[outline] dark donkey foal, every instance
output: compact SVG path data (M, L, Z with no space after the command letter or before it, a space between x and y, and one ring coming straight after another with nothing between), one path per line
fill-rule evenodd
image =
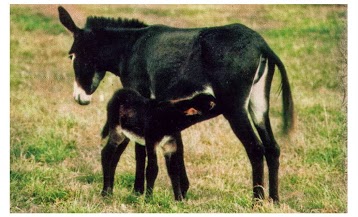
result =
M121 89L116 92L108 103L107 110L107 121L103 129L102 134L103 139L109 135L108 141L102 152L102 163L104 179L104 183L102 195L112 194L113 189L113 185L116 166L121 155L125 149L130 139L138 143L146 146L148 161L146 172L146 179L147 183L146 196L151 196L158 171L157 158L155 148L160 145L163 148L164 154L168 157L177 151L177 145L174 138L170 136L202 120L200 116L205 115L217 109L215 99L212 95L201 93L189 99L181 99L177 100L161 101L145 98L135 91L130 89ZM181 188L176 183L172 182L174 194ZM185 193L174 195L176 200L181 200Z

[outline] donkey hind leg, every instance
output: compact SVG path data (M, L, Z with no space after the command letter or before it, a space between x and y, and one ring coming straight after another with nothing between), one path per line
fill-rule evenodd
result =
M143 194L144 192L144 185L145 173L146 153L145 146L142 145L138 143L136 143L135 146L135 151L136 167L136 171L134 187L133 192L136 194Z
M265 148L265 156L269 172L269 196L275 203L279 203L278 184L279 159L280 154L280 150L279 146L274 138L271 127L269 117L267 112L263 116L263 121L261 122L253 121L262 141ZM252 118L255 119L257 118Z
M184 162L183 149L183 145L180 132L178 134L168 140L162 147L166 161L167 170L172 184L174 195L175 200L180 201L185 198L187 191L189 187L189 183L185 168Z
M118 144L118 140L113 140L113 136L111 136L106 145L102 150L101 155L102 166L103 172L103 189L101 193L103 197L104 196L111 195L113 192L113 188L115 172L119 159L123 152L126 148L129 142L129 139L124 137L119 137L118 135L117 139L120 138L120 142Z
M224 114L225 117L229 122L232 129L235 134L243 144L246 151L252 167L253 199L258 202L264 198L263 179L264 167L263 162L264 152L264 148L259 140L256 135L253 127L250 122L248 111L242 107L238 107L232 111Z
M262 142L265 148L265 156L269 171L269 194L270 198L272 198L274 202L279 202L278 187L278 177L279 163L280 149L274 137L271 126L269 116L269 98L274 66L270 63L268 67L268 61L266 61L265 71L258 82L253 85L250 97L249 106L249 110L254 124L256 128Z

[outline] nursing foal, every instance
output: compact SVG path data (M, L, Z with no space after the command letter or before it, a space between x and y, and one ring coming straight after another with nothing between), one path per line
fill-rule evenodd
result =
M109 102L107 108L107 120L102 132L102 138L109 136L107 144L102 151L102 164L104 179L104 183L102 195L112 194L115 171L117 165L111 162L118 162L121 155L127 146L129 140L133 140L138 143L146 146L148 161L146 171L146 178L147 184L146 193L146 197L150 197L153 191L154 183L158 173L157 158L155 148L159 145L163 150L165 155L169 156L177 151L177 146L175 140L170 136L177 132L181 131L190 126L201 121L200 116L205 115L217 109L215 99L212 95L201 93L189 99L182 99L165 101L161 101L145 98L135 91L130 89L119 89L113 96ZM172 181L173 189L180 188ZM115 155L111 154L114 152L118 153Z

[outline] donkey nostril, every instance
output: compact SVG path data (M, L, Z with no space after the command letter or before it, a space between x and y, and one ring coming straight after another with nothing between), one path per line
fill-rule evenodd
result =
M81 105L86 105L90 104L90 100L81 100L80 94L78 94L78 97L76 101Z

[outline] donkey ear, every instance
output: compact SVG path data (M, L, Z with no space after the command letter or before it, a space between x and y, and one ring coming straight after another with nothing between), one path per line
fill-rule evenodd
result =
M70 32L74 33L78 31L79 29L75 24L70 15L62 6L59 6L58 9L59 13L59 17L60 21Z

